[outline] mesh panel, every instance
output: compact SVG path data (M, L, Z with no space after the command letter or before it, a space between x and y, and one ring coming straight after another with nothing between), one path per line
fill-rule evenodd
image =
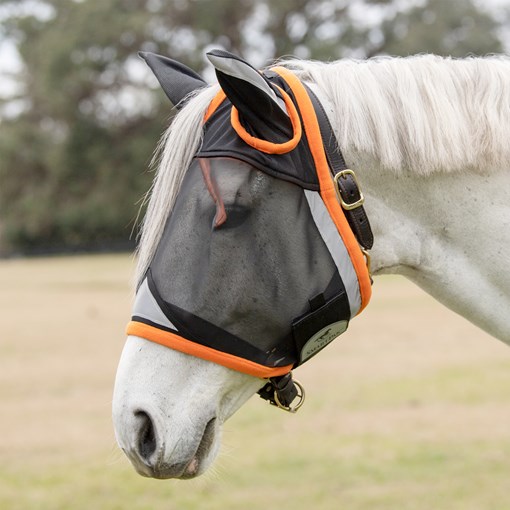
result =
M155 287L161 299L197 316L267 352L284 339L290 338L292 321L310 310L310 301L321 293L327 300L344 289L335 265L316 227L303 191L299 186L270 176L241 161L223 158L201 160L196 159L186 174L174 208L166 224L163 235L150 268Z

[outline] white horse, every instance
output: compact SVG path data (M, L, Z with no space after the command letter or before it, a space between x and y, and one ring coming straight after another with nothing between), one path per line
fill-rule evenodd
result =
M348 165L355 170L365 195L365 207L374 231L375 244L371 253L372 275L399 274L407 277L445 305L505 343L510 343L510 200L510 59L503 57L474 58L455 60L426 55L406 58L380 58L367 61L344 60L328 64L304 61L281 62L314 90L326 110ZM222 423L262 386L265 381L131 335L127 340L118 368L113 401L113 417L118 442L140 474L160 478L190 478L205 472L219 450ZM201 88L183 107L161 141L159 169L152 191L141 239L137 279L140 283L154 254L185 173L200 144L203 115L218 87Z

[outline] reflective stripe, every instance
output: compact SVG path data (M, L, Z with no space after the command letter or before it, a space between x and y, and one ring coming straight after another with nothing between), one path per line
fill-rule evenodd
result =
M305 189L304 192L315 223L336 265L346 289L351 313L351 318L355 317L359 311L361 306L361 299L358 278L348 252L328 211L319 193Z
M153 323L178 331L171 321L165 316L151 292L148 285L147 279L146 277L137 292L132 314L134 316L149 320Z
M273 68L287 83L294 93L304 120L306 135L313 158L320 185L320 195L333 222L337 227L350 259L357 275L361 302L358 313L366 307L370 299L372 291L370 275L367 268L367 264L358 242L339 203L324 149L320 129L313 105L308 94L299 80L292 72L284 68Z

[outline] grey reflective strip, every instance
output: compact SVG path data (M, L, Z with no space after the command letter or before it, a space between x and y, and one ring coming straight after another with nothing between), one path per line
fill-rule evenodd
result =
M351 311L351 319L357 314L361 306L361 299L358 278L350 257L336 226L333 221L319 193L305 189L304 192L306 197L315 223L336 265L345 286Z
M140 286L136 295L133 311L132 315L140 317L151 321L152 322L177 331L177 329L166 316L165 316L151 292L148 285L146 277Z

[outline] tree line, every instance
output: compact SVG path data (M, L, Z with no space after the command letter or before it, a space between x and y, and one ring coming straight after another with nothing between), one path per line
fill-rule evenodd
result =
M474 0L428 0L409 4L405 11L397 0L360 0L353 2L334 0L117 0L17 0L0 0L0 40L14 43L21 65L9 78L16 86L7 93L0 89L0 254L124 247L134 244L139 203L154 177L148 168L157 140L172 118L172 108L136 54L141 50L165 54L214 79L204 57L207 48L220 47L244 56L259 67L284 54L329 61L345 57L367 58L376 55L404 55L425 52L456 56L502 52L501 30L508 18L501 10L498 15L483 10Z

